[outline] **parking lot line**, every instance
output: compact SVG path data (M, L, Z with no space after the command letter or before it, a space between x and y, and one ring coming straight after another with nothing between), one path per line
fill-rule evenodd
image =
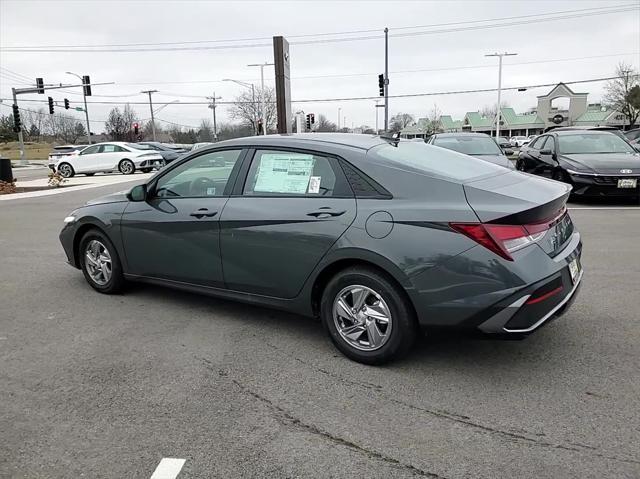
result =
M185 459L175 458L163 458L158 465L155 470L150 479L174 479L177 477L186 461Z

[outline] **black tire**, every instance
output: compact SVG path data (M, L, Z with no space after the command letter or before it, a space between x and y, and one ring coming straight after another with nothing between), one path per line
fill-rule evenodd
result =
M563 170L559 169L556 169L553 174L552 177L554 180L566 183L571 184L570 180Z
M517 170L520 171L524 172L525 171L524 162L523 160L519 159L516 160L516 165L515 165Z
M144 173L148 173L152 171L152 168L141 168L141 172Z
M417 323L414 311L406 294L398 285L385 274L373 268L365 267L351 267L337 273L326 286L322 295L320 307L321 320L335 346L346 356L355 361L366 364L377 365L399 358L410 350L418 333ZM350 286L363 286L372 290L379 295L386 304L391 316L391 331L386 341L377 349L367 351L359 349L348 342L342 337L334 320L333 311L334 303L340 293Z
M64 162L57 166L57 173L61 175L64 178L70 178L74 176L75 172L71 164Z
M106 294L112 294L119 293L123 289L125 282L119 256L114 246L107 236L99 230L93 229L87 232L81 239L78 252L80 265L86 280L92 288L101 293ZM86 254L89 246L94 240L98 241L108 251L111 261L111 274L109 280L102 285L93 278L88 265L89 261Z
M85 173L85 176L93 176L96 174L94 173Z
M119 162L118 168L121 173L126 175L135 173L135 166L133 162L128 159L124 159Z

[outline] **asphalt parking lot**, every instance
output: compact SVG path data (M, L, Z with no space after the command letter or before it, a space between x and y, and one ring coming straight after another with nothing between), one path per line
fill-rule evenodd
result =
M640 287L640 208L634 204L593 202L572 206L571 216L583 234L585 275L580 296L567 314L523 341L492 341L453 336L424 337L409 357L385 367L370 367L349 361L333 348L318 322L279 312L143 285L133 285L120 297L95 294L79 271L67 266L57 237L65 215L85 200L125 188L120 184L44 197L0 202L0 298L0 478L150 477L163 457L186 459L179 478L226 477L298 477L565 478L640 477L640 315L637 304Z

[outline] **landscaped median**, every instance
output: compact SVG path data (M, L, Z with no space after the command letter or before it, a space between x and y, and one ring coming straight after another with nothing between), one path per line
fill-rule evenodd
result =
M56 186L50 184L51 178L43 178L31 180L15 182L16 193L0 194L0 201L45 196L69 192L121 183L136 181L142 181L150 177L152 173L145 174L130 175L108 174L96 175L92 177L84 176L78 176L68 179Z

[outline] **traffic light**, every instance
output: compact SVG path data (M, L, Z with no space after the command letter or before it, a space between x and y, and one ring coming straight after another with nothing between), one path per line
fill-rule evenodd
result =
M13 131L17 133L21 130L21 125L22 127L19 109L17 104L13 104L12 106L13 112L14 126Z
M139 134L139 124L137 123L133 123L132 127L133 125L134 134L137 135Z
M49 111L50 114L54 114L54 101L52 97L48 97L48 101Z
M44 94L45 92L44 87L43 78L36 78L36 86L38 91L36 92L39 94Z
M307 130L311 130L311 123L312 125L311 118L311 114L307 114L306 117L306 128Z
M88 75L84 75L82 79L83 85L84 95L87 96L91 96L91 94L90 77Z
M64 100L64 107L67 111L70 108L69 101L66 97Z
M380 74L378 77L379 83L379 96L384 97L385 93L385 87L384 74Z
M314 113L310 113L310 121L312 125L315 124L315 115Z

